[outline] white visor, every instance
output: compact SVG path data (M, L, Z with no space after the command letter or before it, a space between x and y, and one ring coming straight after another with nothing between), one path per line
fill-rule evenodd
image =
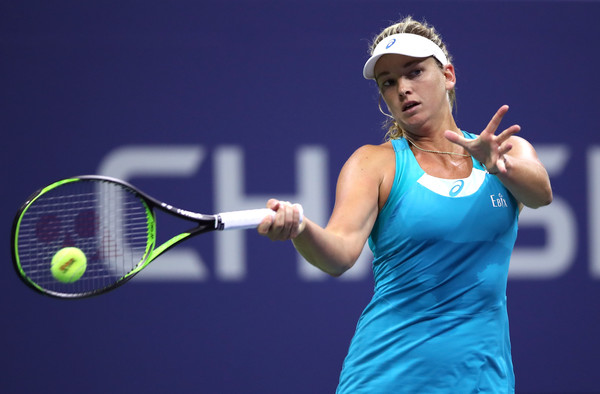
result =
M374 70L377 60L382 56L386 54L397 54L419 58L424 58L432 56L436 58L443 66L449 63L441 48L432 41L422 36L408 33L390 35L378 43L372 55L367 61L364 66L363 75L366 79L375 79Z

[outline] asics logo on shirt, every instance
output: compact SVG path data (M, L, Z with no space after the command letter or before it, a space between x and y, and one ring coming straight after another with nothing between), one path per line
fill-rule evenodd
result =
M461 179L461 180L456 181L452 188L451 188L449 192L449 196L454 197L458 195L463 188L465 184L464 180Z
M474 168L471 174L468 178L460 179L447 179L434 177L425 173L416 181L421 185L435 193L445 197L456 198L467 197L477 192L484 182L486 174L484 171Z

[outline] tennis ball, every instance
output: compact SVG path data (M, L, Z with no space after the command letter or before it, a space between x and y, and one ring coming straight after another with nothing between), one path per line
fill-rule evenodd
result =
M71 283L79 280L84 273L87 267L87 259L84 253L79 248L73 247L66 247L59 250L53 257L51 263L51 271L53 276L59 281L65 283Z

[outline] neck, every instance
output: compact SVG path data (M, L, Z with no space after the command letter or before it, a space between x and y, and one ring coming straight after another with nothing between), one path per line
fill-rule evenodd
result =
M447 140L444 134L447 129L454 132L462 137L462 133L460 129L453 120L450 122L439 123L435 125L423 125L417 128L405 128L404 132L407 137L414 142L422 144L421 146L430 149L440 149L449 150L453 148L456 149L457 145Z
M442 154L449 155L463 156L467 157L470 156L463 148L449 141L444 134L446 130L451 130L462 137L462 133L454 121L455 120L451 117L449 122L445 122L431 128L425 127L421 127L415 130L405 130L405 137L410 144L416 149L423 152Z
M470 154L457 152L451 150L445 151L441 150L429 149L424 148L416 144L411 138L406 135L403 137L416 149L422 152L437 154L445 155L449 155L465 157L470 157Z
M419 136L434 136L438 134L442 136L446 130L450 130L460 132L460 130L457 125L451 111L450 104L446 102L446 105L442 104L440 110L433 111L434 113L427 116L418 123L408 124L404 124L400 123L403 129L416 138Z

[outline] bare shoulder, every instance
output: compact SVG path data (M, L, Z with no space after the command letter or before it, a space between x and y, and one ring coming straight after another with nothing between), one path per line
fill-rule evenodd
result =
M391 142L386 142L379 145L364 145L357 149L350 157L347 162L347 164L360 166L362 168L374 168L380 167L382 163L389 163L390 158L394 158L394 151Z
M364 195L368 195L376 201L380 209L387 199L392 185L395 173L395 154L391 142L387 142L379 145L365 145L359 148L353 153L344 166L340 175L340 185L346 185L350 184L352 188L358 188Z

